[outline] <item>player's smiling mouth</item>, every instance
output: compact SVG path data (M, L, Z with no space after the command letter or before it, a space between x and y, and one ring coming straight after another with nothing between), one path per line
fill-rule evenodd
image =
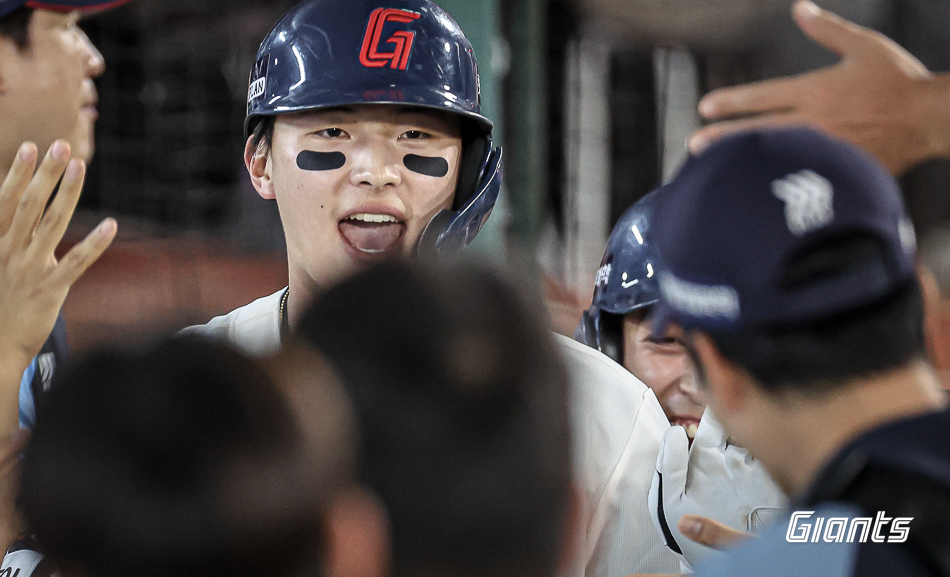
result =
M366 258L376 258L383 257L399 246L405 234L406 228L405 222L390 214L366 212L356 212L345 217L338 223L338 230L348 246L354 249L357 257Z

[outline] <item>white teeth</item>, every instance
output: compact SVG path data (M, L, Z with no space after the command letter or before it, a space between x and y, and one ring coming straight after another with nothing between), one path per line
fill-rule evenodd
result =
M391 215L380 214L358 213L347 217L347 220L354 220L372 223L380 223L387 222L396 223L397 219Z
M697 430L698 430L698 425L694 423L692 423L687 426L686 427L686 431L689 438L691 439L695 438Z

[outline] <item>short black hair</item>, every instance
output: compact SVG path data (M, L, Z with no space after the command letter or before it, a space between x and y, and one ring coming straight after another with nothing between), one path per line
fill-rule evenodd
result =
M745 327L734 331L705 330L724 357L744 368L767 390L777 393L788 391L818 394L847 384L858 378L871 376L899 368L914 359L926 357L922 295L916 280L912 276L876 301L815 319L804 319L799 322L756 327ZM835 275L847 274L856 267L872 266L886 259L886 249L878 238L861 233L823 239L786 261L782 289L802 291Z
M292 412L269 376L254 362L222 343L192 337L169 340L143 351L101 351L58 374L39 412L23 471L21 501L27 521L44 550L63 567L91 577L228 576L253 576L271 572L291 575L318 563L322 513L308 501L316 495L298 468L303 446Z
M20 50L24 49L28 47L30 42L29 25L34 12L33 8L21 6L0 19L0 35L5 36L11 39Z
M381 263L327 290L304 316L298 329L303 339L314 344L337 370L355 405L364 451L360 466L361 481L380 496L391 517L393 577L433 577L441 574L468 577L550 577L556 570L565 535L570 499L571 467L567 411L567 379L550 333L540 315L512 286L496 275L470 262L438 264L417 261Z
M262 153L266 154L271 149L274 130L276 120L276 116L264 116L252 121L251 130L252 145L256 149L260 148Z

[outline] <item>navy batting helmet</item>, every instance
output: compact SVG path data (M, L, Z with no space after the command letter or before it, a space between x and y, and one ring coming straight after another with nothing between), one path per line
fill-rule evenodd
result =
M657 258L656 246L651 242L652 234L651 225L659 191L654 191L630 207L617 222L608 240L604 256L596 276L592 305L585 313L574 334L576 340L601 351L618 362L622 362L622 318L625 314L656 303L660 297L656 268Z
M289 11L262 42L250 77L245 132L248 137L262 117L291 112L358 104L393 104L415 106L456 114L462 119L463 153L453 207L436 215L423 233L418 244L421 252L452 253L469 244L490 214L500 190L502 171L502 151L491 142L492 122L480 113L480 79L472 46L453 19L437 5L427 0L305 0Z

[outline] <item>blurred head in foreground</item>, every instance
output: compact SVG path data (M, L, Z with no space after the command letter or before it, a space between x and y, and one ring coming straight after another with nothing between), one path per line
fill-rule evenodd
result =
M326 562L323 527L333 500L350 481L353 450L345 403L317 374L311 388L322 403L311 403L328 424L321 429L300 422L273 381L261 367L224 344L192 338L177 338L141 351L109 351L93 354L63 373L40 411L23 472L22 508L45 551L58 562L64 575L107 576L210 576L315 574ZM322 450L312 451L312 442L320 441Z
M305 315L299 327L300 336L317 347L337 371L353 400L364 448L359 467L361 480L381 497L390 516L392 536L392 575L400 577L434 577L438 575L548 577L560 566L573 519L565 374L550 337L536 312L506 282L467 261L448 266L422 262L390 262L377 265L328 290Z
M673 320L685 329L706 379L712 408L733 437L760 458L786 492L797 493L846 440L881 423L937 407L936 380L925 359L921 293L914 274L915 236L894 179L876 161L852 146L808 129L750 132L724 140L689 161L664 191L656 219L665 223L656 236L663 267L658 276L662 297L655 322L660 326Z

